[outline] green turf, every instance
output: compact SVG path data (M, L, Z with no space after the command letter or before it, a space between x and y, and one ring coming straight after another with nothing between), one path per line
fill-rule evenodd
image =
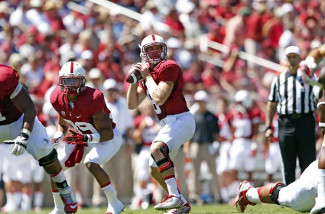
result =
M225 205L213 205L209 204L211 205L194 206L193 204L191 214L217 214L238 213L236 210L237 209L233 206ZM300 212L296 212L291 209L287 208L281 208L280 206L274 205L258 205L256 206L248 206L245 212L247 214L252 214L250 213L259 214L297 214ZM163 212L161 211L156 211L152 208L154 207L150 207L146 210L131 210L127 207L122 214L163 214ZM85 214L105 214L106 209L104 208L99 209L91 208L82 208L76 213ZM39 213L42 214L47 214L52 210L50 209L43 209L43 211ZM31 214L36 212L30 212L28 213L24 212L24 214Z

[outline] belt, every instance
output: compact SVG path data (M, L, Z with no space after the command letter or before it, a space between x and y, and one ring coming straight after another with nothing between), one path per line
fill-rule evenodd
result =
M285 118L298 119L305 118L303 117L311 115L314 113L312 112L308 112L310 113L296 114L296 113L284 115L280 115L281 118Z

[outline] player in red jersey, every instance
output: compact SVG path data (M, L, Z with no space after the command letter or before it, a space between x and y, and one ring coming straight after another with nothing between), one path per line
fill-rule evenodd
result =
M50 176L53 183L58 189L58 198L64 202L62 205L64 213L75 213L78 208L74 195L71 188L67 183L63 172L57 157L57 153L49 139L45 128L36 117L36 109L26 89L19 82L19 76L17 71L10 67L5 65L0 65L0 142L14 145L7 145L13 147L11 154L18 156L23 154L25 150L33 156Z
M103 94L100 90L91 88L85 86L86 78L86 71L78 62L70 61L63 65L59 73L59 79L60 85L55 88L51 94L50 102L59 115L59 121L55 135L53 139L54 144L62 140L67 142L57 148L60 162L66 169L74 166L82 161L97 181L105 194L108 201L108 206L106 214L117 214L123 211L124 205L117 198L108 175L100 166L110 160L120 148L122 141L122 137L115 124L110 118L110 111L106 106ZM69 130L71 134L63 138ZM55 206L60 209L59 204Z
M182 71L175 61L167 60L167 45L162 37L153 34L144 38L141 43L141 54L142 62L132 66L130 72L135 69L140 70L144 80L139 83L131 84L127 93L127 101L129 109L136 109L146 96L150 100L160 121L161 129L152 143L150 147L152 158L149 160L151 168L151 174L168 193L167 197L154 207L158 210L170 210L166 213L189 213L191 208L188 203L178 190L175 177L173 160L175 157L180 146L193 137L195 129L195 122L193 116L189 111L183 93L183 80Z

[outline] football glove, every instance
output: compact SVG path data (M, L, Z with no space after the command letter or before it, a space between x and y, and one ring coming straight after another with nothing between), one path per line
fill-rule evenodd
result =
M77 131L70 129L72 130L68 130L73 134L71 135L66 136L63 140L67 142L69 144L85 144L89 142L91 138L90 139L89 135L85 134L84 135L77 132Z
M17 156L22 155L25 151L27 147L28 141L28 135L21 134L13 140L8 140L4 141L4 143L9 144L14 144L14 148L12 149L11 154Z

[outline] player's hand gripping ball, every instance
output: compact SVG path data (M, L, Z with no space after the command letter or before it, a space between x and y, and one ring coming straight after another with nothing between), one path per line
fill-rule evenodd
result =
M134 64L136 65L132 65L126 77L126 82L133 84L134 84L143 80L143 78L140 71L141 67L140 68L141 64Z

